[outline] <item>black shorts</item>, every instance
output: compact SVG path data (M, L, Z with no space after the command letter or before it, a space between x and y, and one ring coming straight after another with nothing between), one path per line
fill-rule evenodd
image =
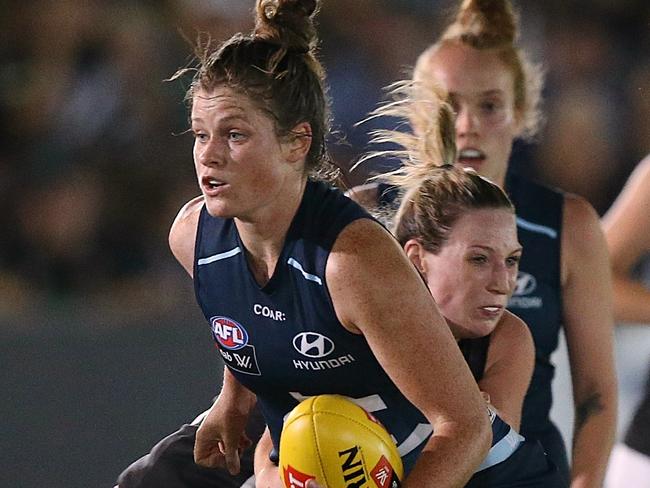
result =
M539 441L547 455L549 459L558 469L562 478L568 482L570 478L570 471L567 452L563 438L558 428L554 424L549 421L543 429L532 431L523 431L522 435L527 439Z
M568 484L560 474L557 468L546 455L540 443L536 441L525 440L509 458L502 462L475 474L465 488L566 488Z
M257 409L251 415L247 429L247 434L254 444L242 454L240 462L241 466L240 473L233 476L225 469L218 468L212 469L199 466L194 462L193 451L196 433L198 425L185 424L177 431L166 437L157 443L148 454L135 461L119 475L117 483L120 488L240 488L253 474L253 462L254 446L264 430L265 424Z

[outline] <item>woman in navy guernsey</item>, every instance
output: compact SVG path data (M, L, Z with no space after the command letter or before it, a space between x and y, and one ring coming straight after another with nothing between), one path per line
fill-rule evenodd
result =
M521 429L524 436L540 440L549 456L576 488L601 486L614 436L616 423L616 379L613 365L611 288L607 252L596 212L584 199L539 185L507 170L514 139L533 137L539 125L539 105L542 77L541 68L530 63L515 43L519 24L508 0L464 0L455 17L435 44L422 53L416 63L413 78L425 82L437 82L445 89L456 114L457 164L474 169L506 190L516 209L519 241L524 248L516 287L508 309L524 320L532 332L536 353L534 373L524 404ZM549 417L552 401L551 383L555 372L550 357L557 347L562 327L566 338L570 360L575 413L571 469L562 436ZM387 198L386 184L362 187L353 198L369 207Z
M171 229L170 244L174 255L193 277L197 298L227 367L222 392L197 431L194 453L198 465L217 465L237 453L246 416L257 399L268 427L260 444L277 447L283 418L303 397L325 393L338 393L360 400L386 426L396 440L408 471L403 487L439 487L463 485L486 457L490 443L489 415L479 389L431 295L395 239L355 203L326 184L309 178L324 166L327 118L322 69L314 55L316 40L312 17L319 3L314 0L262 1L256 3L256 29L250 36L236 35L213 51L203 53L189 92L195 167L202 195L183 206ZM281 487L274 449L256 457L256 486Z

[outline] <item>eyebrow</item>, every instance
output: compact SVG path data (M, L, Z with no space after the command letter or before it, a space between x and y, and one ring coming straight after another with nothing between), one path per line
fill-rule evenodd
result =
M493 89L491 90L487 90L480 93L480 95L485 96L503 95L504 93L504 91L500 89Z
M250 123L248 119L244 115L240 114L232 114L234 115L229 115L220 119L219 118L219 123L230 122L234 120L239 120L246 123ZM191 122L204 122L204 119L201 117L191 117Z
M476 248L489 251L493 251L493 248L486 246L475 244L477 245L473 245L469 246L469 249ZM523 246L520 245L515 249L510 253L520 252L523 251Z
M489 89L491 90L486 90L478 93L478 96L484 97L487 96L500 96L504 95L504 91L500 89ZM460 92L453 92L453 91L448 93L448 96L452 97L456 97L460 96Z

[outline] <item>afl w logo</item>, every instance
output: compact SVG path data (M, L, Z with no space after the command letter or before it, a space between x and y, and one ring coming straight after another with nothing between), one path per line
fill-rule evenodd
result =
M293 346L298 352L307 357L314 358L320 358L329 355L335 348L333 341L327 337L321 334L312 332L303 332L296 335L293 340Z
M519 271L515 288L512 296L519 296L528 295L532 293L536 290L537 286L537 282L534 276L524 272Z
M238 323L230 318L217 316L210 319L211 328L214 339L223 347L229 350L237 350L243 348L248 342L248 334L244 328Z

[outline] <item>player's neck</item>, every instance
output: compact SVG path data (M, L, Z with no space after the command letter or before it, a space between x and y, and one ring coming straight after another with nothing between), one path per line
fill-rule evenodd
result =
M275 269L278 260L282 252L288 231L301 203L306 183L304 180L301 184L281 193L278 200L274 205L264 209L255 219L234 219L241 240L244 245L249 265L258 283L263 286L271 277Z

